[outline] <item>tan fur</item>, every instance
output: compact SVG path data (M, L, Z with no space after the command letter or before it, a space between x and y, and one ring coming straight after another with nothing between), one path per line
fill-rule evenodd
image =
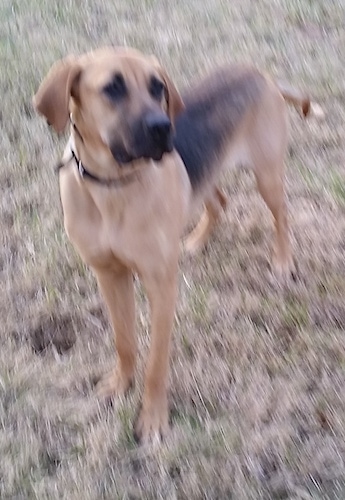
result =
M165 81L167 96L158 104L173 119L184 107L175 86L153 57L146 57L134 50L106 48L80 57L73 57L57 62L42 83L34 99L35 108L45 116L58 133L66 126L70 111L80 136L71 128L71 138L64 157L66 165L60 172L60 186L65 228L71 241L85 262L92 268L108 308L114 332L118 359L115 370L100 381L97 388L99 394L106 397L124 394L133 380L137 350L133 280L133 272L138 274L147 292L151 309L151 345L147 363L142 407L136 426L137 435L145 440L166 432L168 427L168 411L167 396L169 351L176 299L179 241L195 199L185 167L176 151L164 155L161 161L139 159L124 167L116 161L110 151L110 142L116 140L126 145L130 139L125 119L139 115L143 109L156 109L158 105L147 92L147 76L153 73ZM286 121L284 101L278 89L271 81L267 81L258 104L248 108L235 134L228 142L220 163L230 157L243 158L251 163L257 178L259 190L274 215L276 223L275 267L281 274L292 269L292 257L289 243L283 189L283 158L286 141ZM187 245L192 251L205 243L226 204L225 196L217 187L219 174L212 176L206 187L197 194L205 203L205 216L189 238ZM102 88L117 70L125 76L130 92L123 114L102 95ZM119 188L104 187L80 177L69 152L71 144L80 159L92 173L105 179L124 178L131 172L135 173L134 181Z

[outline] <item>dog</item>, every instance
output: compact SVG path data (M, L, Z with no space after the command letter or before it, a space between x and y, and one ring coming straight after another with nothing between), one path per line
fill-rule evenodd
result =
M177 294L178 261L181 237L195 205L203 202L204 211L199 223L186 239L187 250L195 251L205 244L226 205L226 198L219 186L220 173L226 164L244 163L253 168L259 191L273 215L276 229L273 266L278 275L289 275L294 269L289 237L283 186L284 158L287 142L287 114L285 100L291 102L306 116L310 108L310 99L301 92L278 83L252 67L230 66L219 69L181 96L171 79L153 56L146 56L133 49L109 47L79 56L70 56L55 63L46 76L33 99L34 106L57 133L64 132L70 120L71 133L59 170L59 182L65 229L69 238L85 263L92 268L107 306L115 335L117 358L116 368L100 380L96 388L101 397L122 396L133 382L137 352L133 274L138 275L147 291L151 313L151 343L147 362L142 404L135 426L135 434L139 440L147 441L166 434L168 427L168 402L167 398L169 351Z

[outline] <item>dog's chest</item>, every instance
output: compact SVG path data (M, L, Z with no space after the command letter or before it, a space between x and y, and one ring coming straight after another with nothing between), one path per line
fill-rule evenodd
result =
M137 182L124 187L120 190L91 186L88 190L73 174L72 170L60 176L61 201L63 205L65 228L69 238L85 262L92 267L124 265L138 270L144 258L152 261L152 265L156 265L157 261L164 263L171 258L171 254L176 251L183 224L190 191L188 178L182 163L171 162L161 169L152 169L152 176L146 175L142 182Z

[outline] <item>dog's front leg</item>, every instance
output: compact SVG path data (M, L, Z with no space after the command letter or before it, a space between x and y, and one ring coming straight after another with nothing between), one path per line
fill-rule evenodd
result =
M149 298L151 313L151 344L147 363L142 407L135 426L135 434L138 440L145 441L163 437L168 429L168 408L167 395L169 358L171 335L173 325L177 291L177 261L169 270L158 277L141 276Z
M137 343L135 333L135 311L134 294L133 277L131 272L125 268L115 271L108 268L93 269L109 312L115 336L115 343L118 357L116 368L100 380L97 385L97 393L103 397L109 397L124 394L130 386L134 376L135 365L137 350Z

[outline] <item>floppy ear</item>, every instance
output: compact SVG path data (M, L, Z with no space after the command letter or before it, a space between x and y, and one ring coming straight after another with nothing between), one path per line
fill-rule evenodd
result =
M76 84L81 72L81 68L76 57L71 56L59 61L54 64L41 84L37 92L33 98L33 104L36 110L46 118L49 125L51 125L58 133L63 131L66 127L69 115L69 100Z
M167 91L167 98L168 110L169 118L173 124L177 115L184 110L185 107L181 97L176 87L168 75L165 70L163 70L159 65L159 71L162 78L165 84Z

